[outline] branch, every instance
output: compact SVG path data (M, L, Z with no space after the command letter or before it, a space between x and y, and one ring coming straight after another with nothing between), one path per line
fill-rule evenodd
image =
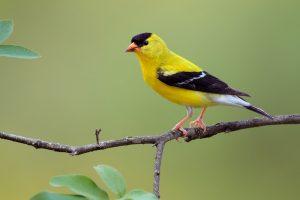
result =
M53 151L62 152L68 153L72 155L78 155L98 150L102 150L115 147L131 145L140 144L158 144L158 142L163 141L168 142L172 140L176 139L181 136L181 133L177 131L170 131L161 135L155 136L137 136L131 137L131 136L120 139L103 141L98 144L89 144L82 146L73 146L57 143L50 142L38 139L26 137L0 131L0 138L32 146L38 149L45 149ZM205 138L213 136L220 133L224 132L226 133L243 129L252 128L262 126L270 125L291 124L300 124L300 114L293 114L295 115L290 115L274 116L274 119L262 118L257 118L246 120L235 121L229 122L222 122L208 127L205 133L200 129L195 129L191 128L187 129L189 133L186 139L187 143L192 140Z
M165 142L166 141L160 141L156 146L157 150L155 159L154 168L154 177L153 188L153 192L159 199L160 197L160 171L162 158Z
M294 124L300 124L300 114L293 114L291 115L286 115L274 116L274 119L265 118L265 117L261 118L257 118L245 120L236 121L228 122L224 122L218 123L212 126L207 127L207 129L205 133L202 132L202 130L196 129L191 129L191 134L188 135L190 136L184 140L187 142L197 139L201 139L211 137L220 133L225 132L223 133L228 133L239 130L244 129L253 128L263 126L273 125Z
M170 131L161 135L155 136L142 136L126 137L121 139L115 140L110 140L104 141L94 144L89 144L82 146L72 146L58 143L54 143L38 139L30 138L17 135L0 131L0 138L11 141L24 144L38 148L54 151L68 153L72 155L78 155L94 151L123 146L141 144L154 144L157 148L154 171L154 177L153 190L155 195L159 198L160 194L159 190L160 174L160 169L162 156L164 147L166 143L179 137L181 137L181 133L178 131ZM300 114L296 114L292 115L288 115L274 116L274 119L262 118L257 118L246 120L235 121L229 122L223 122L207 127L206 132L204 132L200 129L188 128L188 137L184 139L187 142L198 139L201 139L211 137L222 132L227 133L243 129L251 128L270 125L291 124L300 124Z

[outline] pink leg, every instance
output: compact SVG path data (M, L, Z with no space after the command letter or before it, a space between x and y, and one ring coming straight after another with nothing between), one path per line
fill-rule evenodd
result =
M186 137L188 133L183 127L182 129L182 125L192 117L192 113L193 113L192 107L188 107L187 105L186 110L187 112L187 116L182 119L182 120L177 123L173 129L173 130L177 130L181 131L184 137Z
M190 123L190 127L199 128L199 127L203 129L204 133L206 131L206 127L202 120L205 112L207 108L208 107L203 107L202 111L201 112L201 113L198 118Z

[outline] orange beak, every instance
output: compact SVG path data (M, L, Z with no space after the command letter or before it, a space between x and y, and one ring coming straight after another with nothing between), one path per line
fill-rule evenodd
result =
M135 52L136 48L138 51L140 49L134 42L130 44L126 50L126 52Z

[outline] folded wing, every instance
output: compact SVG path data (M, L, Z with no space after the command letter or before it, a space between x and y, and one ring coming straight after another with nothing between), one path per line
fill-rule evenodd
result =
M168 85L181 88L198 91L209 93L221 94L226 95L247 96L251 96L249 94L234 89L229 86L224 82L204 71L196 72L181 72L175 73L170 75L161 69L160 68L157 72L157 76L160 81Z

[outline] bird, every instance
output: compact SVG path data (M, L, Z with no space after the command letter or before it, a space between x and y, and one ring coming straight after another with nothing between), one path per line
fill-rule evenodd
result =
M170 50L164 41L156 34L148 32L144 32L133 36L131 40L131 44L127 47L126 52L132 52L136 54L140 64L144 81L153 89L162 96L174 103L185 106L186 110L186 116L176 124L172 130L181 132L184 138L189 134L182 126L192 117L194 108L202 108L200 115L195 120L190 122L190 127L201 128L205 133L206 129L206 126L203 121L204 115L208 107L218 105L226 105L244 108L257 113L268 118L273 119L273 117L262 109L253 105L245 100L243 97L250 97L250 95L246 93L233 88L223 81L209 73L190 61L182 57Z

